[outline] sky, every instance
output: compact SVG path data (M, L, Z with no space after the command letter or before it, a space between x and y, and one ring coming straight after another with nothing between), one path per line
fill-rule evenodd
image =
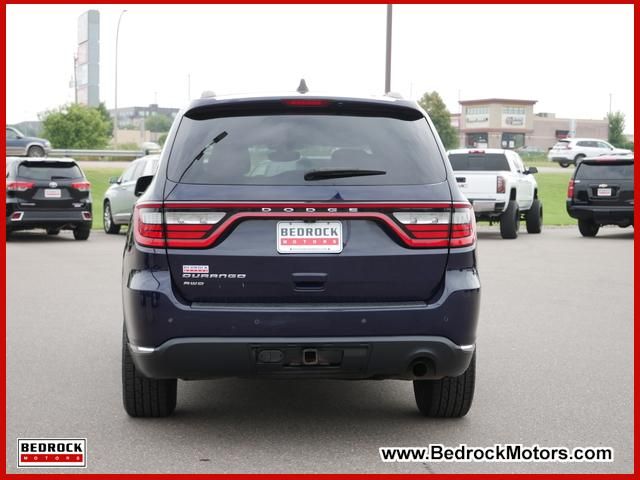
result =
M207 89L218 94L294 91L300 78L305 78L311 92L378 94L384 92L386 5L132 5L100 5L100 96L109 109L114 107L116 25L121 11L126 8L120 27L118 70L118 107L155 103L169 107L181 107ZM563 118L603 118L611 108L626 115L626 131L634 131L633 5L394 5L393 10L392 90L416 101L425 91L438 91L451 112L459 112L458 99L511 98L537 100L534 112L552 112ZM6 109L7 124L37 119L38 113L72 101L73 56L77 46L78 17L93 5L11 5L6 6Z

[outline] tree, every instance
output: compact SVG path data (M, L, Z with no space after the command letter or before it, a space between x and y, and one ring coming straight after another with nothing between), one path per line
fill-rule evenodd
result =
M624 133L625 125L625 116L623 112L618 111L614 113L610 113L607 115L608 125L608 141L614 146L620 148L627 148L629 143Z
M171 126L172 122L170 118L165 115L154 113L145 119L145 129L150 131L159 133L168 132Z
M108 132L109 137L113 136L113 132L114 124L113 120L104 103L105 102L101 102L96 108L101 115L103 119L107 121L109 123L109 127Z
M439 94L435 91L424 94L418 103L429 115L446 149L450 149L457 148L459 141L458 135L455 129L451 124L451 115Z
M105 147L109 140L110 123L104 119L98 109L78 104L71 104L60 107L55 110L48 111L41 115L43 123L43 136L51 141L54 148L96 149Z

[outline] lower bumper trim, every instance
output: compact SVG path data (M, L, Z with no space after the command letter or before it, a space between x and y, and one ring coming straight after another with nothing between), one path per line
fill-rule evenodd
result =
M128 344L135 364L142 374L150 378L179 378L187 380L229 377L331 378L362 379L416 379L413 367L418 361L428 366L419 379L434 379L462 374L468 366L475 351L475 345L457 345L445 337L429 336L395 336L391 337L291 337L284 338L206 337L174 338L157 347L144 347ZM314 351L314 361L310 364L307 357L308 351Z

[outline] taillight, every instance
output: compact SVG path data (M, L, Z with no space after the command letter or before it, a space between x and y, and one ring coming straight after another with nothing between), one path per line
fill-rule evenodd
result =
M152 247L187 248L209 248L239 222L250 219L325 221L329 220L366 219L385 226L409 248L443 248L472 246L475 242L475 215L469 203L417 203L403 202L382 204L373 202L353 203L348 202L304 203L198 202L177 202L153 203L136 204L133 217L133 228L135 240L139 245Z
M82 181L80 182L74 182L71 184L71 188L73 188L79 191L86 192L90 191L91 186L90 182L86 181Z
M142 205L136 207L134 213L134 233L136 242L143 246L158 247L164 246L182 248L199 247L202 240L209 236L215 227L226 214L221 212L169 210L162 211L158 206Z
M574 179L570 179L569 182L568 186L567 197L568 199L572 199L574 195Z
M505 193L505 178L501 176L497 176L496 179L496 192L499 193Z
M320 99L286 99L282 101L286 106L307 107L325 107L329 105L329 101Z
M396 212L392 215L405 227L414 239L421 241L412 246L433 247L463 247L473 245L476 237L475 230L475 216L471 207L467 205L458 205L453 210L445 209L441 211L425 212Z
M7 191L24 192L34 187L35 184L33 182L15 181L11 181L6 183L6 187Z

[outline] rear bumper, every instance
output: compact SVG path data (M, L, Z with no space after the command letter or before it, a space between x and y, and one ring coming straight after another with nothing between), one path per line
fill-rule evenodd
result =
M453 375L464 371L472 355L461 347L475 345L480 297L480 283L476 269L447 270L441 294L431 302L258 304L238 303L185 304L174 296L169 272L164 270L130 270L125 269L123 288L123 302L125 323L134 361L144 374L154 378L207 378L227 376L277 375L282 376L321 376L337 378L407 378L410 362L419 357L431 359L430 375L437 376ZM284 363L274 366L259 366L254 358L260 348L281 349L288 345L299 353L305 348L341 351L345 358L352 354L360 358L354 365L292 368Z
M469 198L469 201L472 203L476 217L488 216L495 215L500 215L505 209L506 201L503 199L477 199Z
M462 374L468 366L475 349L474 345L458 346L445 337L369 337L329 338L306 337L282 338L178 338L170 340L153 349L142 349L130 343L129 348L136 366L148 378L166 378L201 379L224 377L334 378L357 379L380 379L387 378L410 379L433 379Z
M550 156L549 155L548 159L553 162L564 163L574 163L574 157L570 155L567 155L555 154Z
M45 228L69 226L92 225L91 210L90 206L87 208L79 209L81 208L58 210L19 210L14 208L6 217L6 224L8 228L16 229Z
M583 206L567 203L567 213L573 218L585 220L592 220L599 224L629 225L633 223L634 217L634 206L591 206L587 205Z

